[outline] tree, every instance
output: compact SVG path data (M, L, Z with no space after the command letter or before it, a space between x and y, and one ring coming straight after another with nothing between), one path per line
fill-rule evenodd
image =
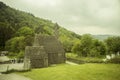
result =
M0 50L4 50L5 44L5 42L13 36L14 32L13 28L7 23L3 22L0 22Z
M120 37L119 36L117 37L109 37L109 38L105 40L105 42L107 46L108 54L120 52Z
M103 42L96 39L94 39L90 36L92 35L86 34L82 36L81 40L80 40L74 44L72 48L72 52L78 54L76 55L81 56L88 57L86 56L94 57L98 57L102 55L105 55L106 53L106 47L104 43Z
M80 47L81 45L80 40L78 41L74 44L72 48L72 52L78 55L79 56L81 56L81 52L80 54L81 48Z
M96 39L92 41L94 42L93 43L92 47L90 51L90 56L93 57L98 57L102 55L105 55L106 53L106 47L104 43L103 42Z
M8 50L10 53L7 55L14 57L16 56L18 58L23 58L23 54L24 56L23 52L24 53L26 45L27 46L32 46L33 42L33 37L29 35L25 37L24 36L16 37L14 37L10 39L6 42L6 48L5 46L6 50Z
M65 51L67 52L71 52L71 51L73 44L72 40L67 36L65 34L61 36L60 35L59 39L63 45Z
M93 38L90 36L92 35L86 34L82 36L81 40L80 40L74 44L72 48L72 52L76 53L78 56L82 56L87 57L89 54L90 56L90 51L92 47L93 41L92 43Z
M92 35L86 34L82 36L81 40L80 51L82 55L82 56L87 57L90 53L90 48L91 50L92 46L93 41L92 43L93 38L90 36Z
M34 35L34 30L28 27L23 27L19 29L16 33L17 36L25 36L30 35Z
M6 50L11 51L9 52L14 52L18 53L22 50L24 50L26 45L25 41L25 37L23 36L19 37L16 37L12 38L6 42Z

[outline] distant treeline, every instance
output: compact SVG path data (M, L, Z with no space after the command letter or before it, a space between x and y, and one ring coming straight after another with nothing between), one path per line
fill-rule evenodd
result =
M81 56L88 57L86 56L93 57L97 57L102 56L108 54L115 54L120 53L120 36L109 37L103 41L101 41L97 39L91 37L91 35L87 34L86 34L82 36L81 40L80 40L74 44L72 48L72 52L78 54L76 55Z

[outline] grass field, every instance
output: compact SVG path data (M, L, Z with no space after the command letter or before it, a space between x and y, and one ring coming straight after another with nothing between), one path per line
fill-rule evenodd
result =
M37 69L33 69L33 70L29 72L25 72L19 73L17 74L23 75L30 78L34 80L120 80L120 64L86 64L76 65L60 64L62 65L57 65L52 67Z

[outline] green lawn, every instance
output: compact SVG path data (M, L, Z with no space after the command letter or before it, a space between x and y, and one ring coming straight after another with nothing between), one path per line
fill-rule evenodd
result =
M63 64L61 65L57 65L53 67L44 68L38 69L33 69L32 71L28 72L18 73L27 77L29 77L34 80L120 80L120 64L87 64L75 65L71 65Z

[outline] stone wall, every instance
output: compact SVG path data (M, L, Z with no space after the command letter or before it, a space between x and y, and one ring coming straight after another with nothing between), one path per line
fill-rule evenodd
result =
M48 66L48 56L46 52L45 51L43 46L27 46L25 50L25 57L24 62L25 66L24 64L25 68L31 68L29 67L33 68L46 67Z

